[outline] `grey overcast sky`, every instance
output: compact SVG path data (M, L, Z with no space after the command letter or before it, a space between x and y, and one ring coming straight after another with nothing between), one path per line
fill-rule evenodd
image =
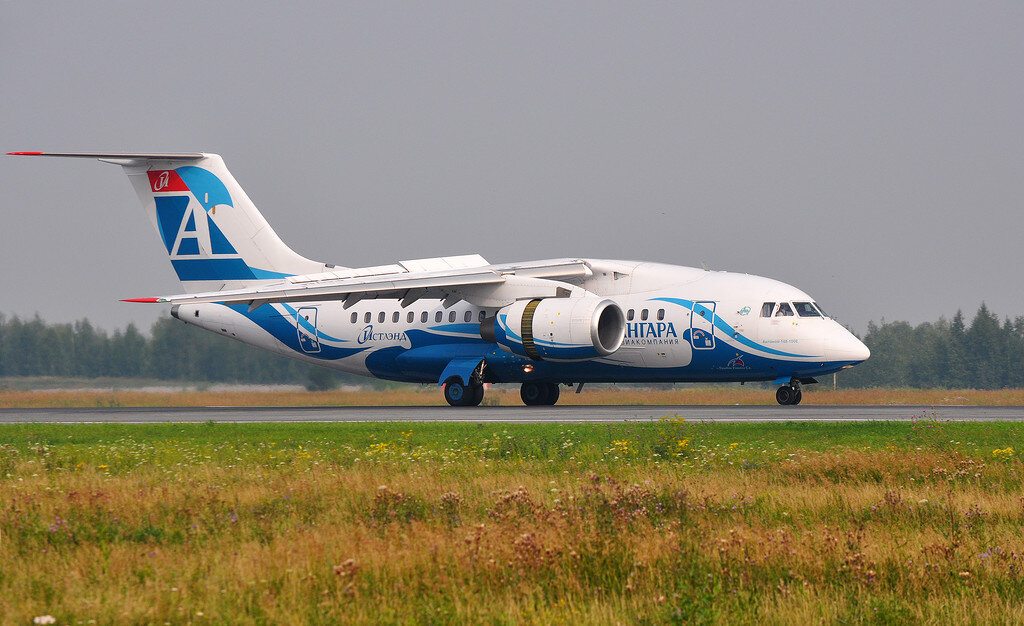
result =
M1000 315L1024 315L1020 265L1024 194L1024 2L650 3L636 2L234 3L0 2L0 150L219 152L283 239L304 256L348 266L374 265L404 259L478 252L493 262L569 256L640 259L753 273L783 280L811 293L829 312L862 334L871 319L926 321L986 303ZM119 167L95 162L0 157L0 312L62 321L87 317L108 330L133 321L145 328L166 311L117 299L181 292L164 251Z

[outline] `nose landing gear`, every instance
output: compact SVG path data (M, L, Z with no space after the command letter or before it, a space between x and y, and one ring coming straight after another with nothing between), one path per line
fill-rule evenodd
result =
M799 381L794 381L777 389L776 394L777 402L781 405L798 405L802 399L802 393Z

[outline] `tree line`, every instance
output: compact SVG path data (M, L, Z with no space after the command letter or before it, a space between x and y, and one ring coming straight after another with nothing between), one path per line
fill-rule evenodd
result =
M0 376L113 377L136 377L186 382L277 384L303 384L312 389L330 388L345 380L367 384L370 379L345 374L264 351L169 318L156 321L146 337L133 323L110 334L95 327L86 319L70 323L46 323L37 314L31 321L0 315Z
M958 311L951 320L942 319L913 326L906 322L892 322L870 323L866 334L862 339L871 351L870 359L857 367L839 374L839 383L845 387L898 387L995 389L1024 387L1024 316L1002 319L982 303L968 327L962 312Z
M169 318L156 321L146 336L133 324L110 333L96 328L86 319L72 323L46 323L38 315L28 321L0 314L0 376L113 377L140 377L171 381L282 384L304 384L310 388L329 388L344 380L368 384L372 380L346 375L260 350ZM872 352L870 360L838 375L839 384L844 387L894 387L994 389L1024 387L1024 316L1001 320L983 302L968 327L960 311L950 320L942 319L913 326L906 322L871 322L862 339Z

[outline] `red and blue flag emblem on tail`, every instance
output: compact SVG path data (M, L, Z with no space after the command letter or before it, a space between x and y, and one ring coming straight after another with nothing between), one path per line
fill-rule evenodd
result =
M190 191L187 186L175 170L159 170L147 172L151 187L153 193Z

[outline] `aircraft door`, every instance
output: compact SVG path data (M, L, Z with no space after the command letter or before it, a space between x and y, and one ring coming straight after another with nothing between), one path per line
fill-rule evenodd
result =
M303 352L311 354L319 353L321 349L317 335L316 325L317 323L317 307L303 307L298 309L297 314L296 326L298 337L299 345Z
M712 301L694 302L691 314L690 341L695 350L710 350L715 348L714 325L714 314L716 303Z

